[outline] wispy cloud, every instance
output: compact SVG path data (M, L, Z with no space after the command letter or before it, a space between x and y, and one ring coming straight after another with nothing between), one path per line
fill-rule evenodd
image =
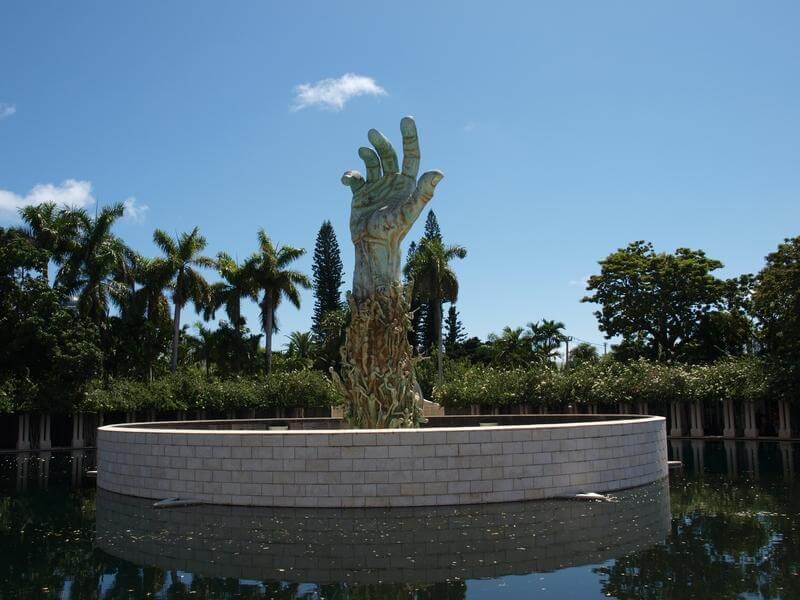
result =
M590 276L589 275L585 275L580 279L575 279L571 280L568 282L570 286L575 286L586 287Z
M30 205L36 205L47 202L53 202L59 205L82 208L94 203L95 199L92 195L92 186L90 182L68 179L59 185L49 184L38 184L23 196L7 190L0 189L0 217L16 216L18 209Z
M16 106L12 104L4 103L0 103L0 120L10 117L16 113Z
M146 217L146 214L149 210L149 205L137 204L137 201L135 197L130 197L123 201L124 209L124 217L136 223L143 223Z
M474 121L468 121L463 127L463 131L467 133L469 133L475 130L478 126L478 124Z
M317 107L337 111L342 110L347 102L354 97L365 95L376 96L387 95L386 90L376 83L373 78L352 73L348 73L338 78L330 78L321 80L314 83L306 83L296 86L294 103L291 108L295 111L310 107Z

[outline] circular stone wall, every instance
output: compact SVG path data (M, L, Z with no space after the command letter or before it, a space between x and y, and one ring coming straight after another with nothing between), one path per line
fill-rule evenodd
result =
M276 506L371 507L445 505L502 502L549 498L583 492L606 492L646 484L667 476L666 424L664 417L634 416L593 417L572 415L546 417L483 417L479 420L503 422L538 421L531 424L485 426L441 427L401 430L308 429L322 423L335 427L339 423L323 420L293 423L305 429L268 430L276 421L222 421L109 425L98 429L98 487L109 491L153 499L178 497L216 504ZM442 417L441 422L478 423L478 419Z

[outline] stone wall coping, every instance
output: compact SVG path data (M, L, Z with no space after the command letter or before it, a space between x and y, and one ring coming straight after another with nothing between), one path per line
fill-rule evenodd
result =
M579 419L571 422L562 422L510 425L419 428L363 429L298 429L294 430L234 429L174 428L160 427L161 424L178 423L226 423L263 421L268 422L302 421L304 419L226 419L195 421L177 421L126 423L111 424L97 428L101 432L114 432L164 434L242 435L266 435L270 436L380 434L396 434L405 435L442 432L505 431L536 429L552 429L597 428L635 423L651 423L666 422L666 417L642 415L612 415L620 418L612 420L580 420L581 415L551 414L535 416L571 417ZM308 421L323 421L325 418L309 418ZM492 420L493 415L485 415L487 422ZM143 425L153 425L153 427L140 427ZM591 415L598 417L610 415Z

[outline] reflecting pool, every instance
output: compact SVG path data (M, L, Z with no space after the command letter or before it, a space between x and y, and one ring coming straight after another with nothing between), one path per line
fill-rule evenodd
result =
M0 455L0 598L254 598L309 599L448 598L800 598L800 484L794 480L800 446L787 443L685 441L670 442L670 454L686 465L664 482L615 494L616 503L557 500L513 504L399 509L283 509L207 506L153 509L149 501L94 490L94 481L82 475L95 464L92 452L55 452Z

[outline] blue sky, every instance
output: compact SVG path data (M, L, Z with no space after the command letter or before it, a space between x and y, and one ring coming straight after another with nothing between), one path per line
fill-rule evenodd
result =
M392 4L344 2L193 2L114 3L4 2L0 8L0 225L14 222L13 206L50 196L72 201L129 202L135 208L117 231L137 249L153 254L152 230L186 231L197 225L208 238L210 254L224 249L242 259L254 250L256 229L263 226L276 242L307 247L309 255L299 266L310 272L310 255L320 222L330 218L339 237L349 282L353 255L347 228L350 193L338 182L343 170L364 168L356 153L372 126L399 143L399 118L415 115L422 143L422 170L437 168L446 172L433 201L446 241L466 245L470 255L456 266L461 283L459 308L469 335L480 335L545 317L563 320L573 336L601 343L591 305L581 304L584 277L595 272L598 259L636 239L652 240L659 250L698 246L725 263L727 275L758 271L765 255L787 236L800 235L800 7L797 3L689 2L516 2L405 2ZM386 93L354 96L338 107L310 105L297 111L297 87L349 73L370 79ZM301 312L287 305L278 312L283 332L308 329L313 298L308 292ZM422 218L407 240L421 236ZM255 327L256 307L246 313Z

